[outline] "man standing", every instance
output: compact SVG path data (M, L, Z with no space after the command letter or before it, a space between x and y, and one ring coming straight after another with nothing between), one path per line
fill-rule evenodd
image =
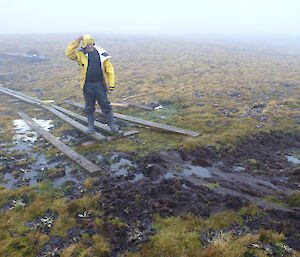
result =
M97 101L102 111L105 115L112 132L117 133L119 130L115 122L111 105L108 100L107 93L108 89L110 91L114 90L114 70L112 65L109 60L111 56L102 48L94 45L95 41L90 34L85 34L74 41L67 46L65 54L69 59L77 61L81 69L81 79L80 86L83 91L85 102L84 114L86 114L88 121L88 129L87 133L95 133L94 121L95 101ZM80 50L79 47L82 40L82 44Z

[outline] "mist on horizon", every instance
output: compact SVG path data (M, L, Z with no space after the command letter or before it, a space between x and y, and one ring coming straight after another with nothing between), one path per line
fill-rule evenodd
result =
M104 33L159 36L177 36L198 37L202 35L210 36L215 35L223 37L231 36L235 37L239 36L244 37L252 36L263 37L281 37L296 38L300 37L300 2L295 0L270 0L260 1L256 0L246 1L229 0L225 1L215 0L207 1L187 0L183 2L163 1L154 0L150 2L143 2L136 0L104 2L84 2L76 0L59 1L55 0L47 2L34 0L23 1L17 0L12 0L5 3L2 14L0 18L1 24L7 24L0 27L0 34L60 33Z

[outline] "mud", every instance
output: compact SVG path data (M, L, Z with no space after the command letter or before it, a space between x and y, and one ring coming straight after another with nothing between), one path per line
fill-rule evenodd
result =
M227 210L237 210L253 202L266 212L254 219L244 216L244 227L227 228L237 233L243 231L255 233L260 229L271 229L278 232L284 232L286 236L286 244L296 250L300 250L300 243L298 235L300 228L300 209L287 207L288 197L290 193L298 188L299 181L295 160L288 157L295 153L295 157L299 151L299 135L267 134L263 133L253 137L246 138L230 153L224 150L217 151L209 147L190 152L178 151L164 151L152 153L137 161L134 166L132 160L124 161L128 156L114 154L110 159L115 161L111 173L98 178L89 193L101 193L101 198L98 204L100 209L104 211L103 216L106 221L104 228L105 234L113 248L113 256L127 249L135 249L139 243L147 241L150 235L154 234L156 230L152 227L153 215L159 213L162 217L173 216L182 216L188 213L205 218L217 212ZM108 217L118 218L129 226L119 227L110 223ZM280 205L263 199L268 195L274 196L287 205ZM79 229L91 234L95 233L87 220L83 227L79 225ZM115 167L122 168L122 163L126 163L127 171L116 176ZM220 186L211 189L205 185L216 183ZM199 172L189 172L195 169Z
M253 218L247 216L243 217L243 226L236 225L226 229L237 233L248 232L255 233L262 228L284 233L286 237L285 244L296 250L300 250L299 232L300 228L300 208L288 206L289 196L291 192L299 189L299 164L300 134L261 133L257 135L245 138L233 149L224 148L219 151L209 146L190 151L178 150L154 152L137 161L132 154L116 153L105 157L96 153L90 158L110 172L100 174L90 188L83 188L83 182L88 176L79 169L73 169L63 156L52 159L49 164L57 162L55 167L65 167L63 174L53 178L54 186L61 187L69 200L93 194L101 193L101 197L97 205L103 214L100 218L104 220L102 233L112 246L112 256L117 256L121 251L137 249L139 244L148 240L157 231L153 227L153 215L158 214L163 217L172 216L183 216L189 213L205 219L211 215L223 210L237 210L253 202L265 212ZM76 213L77 226L67 231L71 236L65 239L53 237L44 245L39 256L51 253L55 256L74 241L70 238L79 238L84 233L92 235L98 232L92 222L95 218L86 209L86 213ZM45 227L56 219L56 214L50 210L40 219L27 222L29 228L36 226L43 232L50 234L52 228ZM219 231L209 231L200 235L204 242ZM111 222L111 218L117 218L127 226L119 226ZM274 196L281 204L266 200L265 196ZM1 166L5 161L9 167L14 160L1 160ZM39 181L45 179L52 179L44 175ZM11 203L1 209L11 208ZM41 219L46 223L40 224ZM218 186L208 187L213 184Z

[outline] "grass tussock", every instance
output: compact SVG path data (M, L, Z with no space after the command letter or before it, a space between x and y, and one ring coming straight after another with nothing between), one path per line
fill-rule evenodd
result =
M273 243L275 244L284 240L285 238L284 234L282 233L277 233L270 230L260 229L258 233L259 236L259 240L265 243Z
M211 257L215 256L222 257L240 257L247 253L249 249L246 246L257 241L260 237L258 235L248 234L239 238L235 237L230 233L225 234L221 233L216 237L215 237L213 241L197 256L202 257Z
M223 233L222 230L229 227L234 223L242 224L242 216L254 216L259 214L259 211L256 205L250 204L249 206L241 208L238 212L230 211L220 212L208 218L207 220L188 214L182 218L178 217L172 217L162 218L158 216L155 218L156 222L154 226L157 230L156 234L152 236L150 241L140 247L140 251L133 253L128 251L123 254L122 257L139 257L158 256L173 257L178 256L192 257L197 256L202 257L211 257L215 256L226 257L238 257L242 256L249 250L248 245L259 240L260 235L250 233L240 236L236 236L231 232ZM211 242L207 243L200 240L199 234L206 231L220 231L217 236L215 236ZM280 237L276 238L275 232L272 236L273 243L283 239Z
M293 191L289 196L289 198L288 205L292 207L300 207L300 192L298 189L297 191Z
M62 253L59 255L62 257L71 257L75 256L82 257L96 257L94 256L101 257L106 257L110 256L111 250L109 243L101 236L97 234L96 234L92 236L91 241L91 246L87 246L87 245L81 242L77 244L73 244L68 247L68 248L64 249Z
M172 217L161 220L160 228L157 234L151 238L151 242L146 244L143 248L141 256L163 256L167 257L180 256L197 256L197 253L202 246L201 242L198 238L198 233L195 231L190 231L186 226L184 221L178 217Z

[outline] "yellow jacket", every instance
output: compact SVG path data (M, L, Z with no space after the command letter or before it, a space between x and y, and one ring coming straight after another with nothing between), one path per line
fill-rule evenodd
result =
M78 50L78 49L80 45L80 41L76 40L75 41L69 44L66 49L65 54L69 59L77 61L80 66L81 70L81 77L80 86L82 90L83 88L85 83L86 75L88 64L88 59L87 54L86 54L82 51ZM108 54L103 48L95 46L95 47L99 53L101 64L103 75L104 81L103 81L107 89L109 89L113 90L115 85L114 70L114 69L112 65L109 60L112 57L108 55Z

